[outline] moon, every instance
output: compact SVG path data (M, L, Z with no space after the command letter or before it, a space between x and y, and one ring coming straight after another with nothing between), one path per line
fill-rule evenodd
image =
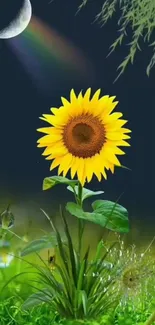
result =
M13 21L11 21L9 25L0 31L0 39L7 39L15 37L23 32L27 27L31 19L32 15L32 8L31 4L29 0L24 0L23 5L19 12L19 13Z

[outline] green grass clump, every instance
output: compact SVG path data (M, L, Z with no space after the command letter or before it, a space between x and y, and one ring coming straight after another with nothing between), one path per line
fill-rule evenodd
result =
M122 239L122 235L116 234L107 241L100 240L97 246L96 251L92 253L87 245L79 248L79 242L72 237L66 218L60 210L63 223L64 234L62 235L47 215L53 229L49 235L26 244L21 251L21 255L14 256L12 263L6 268L0 269L0 315L1 325L35 324L42 325L46 324L77 325L149 325L153 324L155 316L155 261L151 252L151 248L154 238L146 249L138 250L134 245L126 247L125 243ZM41 250L41 245L49 247L55 245L55 249L56 259L52 268L35 250L38 246ZM25 260L25 256L33 253L34 255ZM5 256L6 252L2 250L1 254ZM80 237L80 243L83 244L82 237Z
M62 240L60 234L56 227L52 224L57 240L57 245L59 260L58 264L55 264L55 271L52 271L43 261L43 266L39 266L33 265L39 278L37 278L35 282L43 285L43 288L39 290L28 298L23 305L23 310L27 310L33 306L44 302L48 303L53 312L58 312L61 317L68 319L97 320L118 304L120 297L118 288L114 285L117 279L116 274L117 268L111 267L105 262L108 255L114 248L117 243L113 243L109 248L106 248L102 240L98 244L94 258L90 262L89 255L89 246L86 250L84 254L79 254L79 250L74 247L69 228L63 213L61 213L66 237L66 244Z

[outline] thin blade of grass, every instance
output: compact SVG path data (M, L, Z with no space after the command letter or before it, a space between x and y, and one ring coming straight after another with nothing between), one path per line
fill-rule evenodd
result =
M74 254L74 250L71 236L69 230L67 222L61 208L61 205L60 207L60 214L64 224L64 227L66 235L68 241L68 245L70 256L71 267L72 271L72 275L74 280L75 286L77 285L77 281L76 266L75 258Z
M1 289L1 295L2 293L8 285L12 282L17 278L22 275L27 274L27 272L22 272L19 274L17 274L13 276L7 281L6 280L5 284ZM37 274L37 272L36 272L30 272L28 273Z
M69 270L66 258L65 251L63 247L63 245L60 234L56 227L53 223L51 219L46 212L42 209L41 210L49 221L53 229L56 234L57 242L58 242L58 246L60 254L61 257L66 269L69 275Z
M96 264L89 268L89 275L91 271L91 273L90 277L88 275L87 288L88 296L91 295L96 286L98 281L96 281L98 280L94 278L96 277L91 276L91 275L98 273L100 276L100 274L104 268L103 263L105 259L109 253L112 248L117 244L115 243L113 243L110 247L108 251L104 254L102 258L101 258L99 263L97 263L98 259L97 261L96 257L98 257L101 249L101 246L99 246L98 255L97 253L95 259L94 259L96 262Z
M82 303L83 307L84 315L86 318L88 311L88 301L86 293L83 289L81 292L82 299Z

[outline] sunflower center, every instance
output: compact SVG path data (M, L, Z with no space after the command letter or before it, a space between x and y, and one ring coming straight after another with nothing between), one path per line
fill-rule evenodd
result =
M63 134L63 140L65 145L70 153L75 156L81 158L86 158L94 156L95 154L99 153L105 142L106 141L105 132L104 126L98 118L91 115L86 114L84 115L78 116L70 120L66 126L65 126Z
M93 136L94 132L91 126L88 125L83 123L84 124L80 123L76 125L73 129L72 134L74 138L79 144L83 143L87 143L91 141L91 139Z

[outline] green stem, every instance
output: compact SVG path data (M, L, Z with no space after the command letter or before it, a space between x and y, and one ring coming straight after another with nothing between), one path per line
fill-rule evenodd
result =
M7 232L3 230L5 229L1 229L0 238L3 242L4 241L7 233Z
M144 325L150 325L154 323L155 321L155 310L145 323Z
M7 232L10 233L16 237L24 242L24 239L23 238L19 236L15 233L9 229L7 229Z
M77 196L78 200L78 204L80 205L81 208L82 206L82 191L83 189L81 184L79 181L78 186L78 194Z
M24 241L22 237L18 236L16 233L7 228L8 229L3 229L2 227L0 234L0 239L3 240L6 238L7 233L9 233L21 240Z
M75 188L73 188L75 200L76 202L77 205L78 203L78 198L76 193Z
M81 249L82 243L82 239L84 228L84 222L83 220L79 218L78 221L78 248L79 258L81 255ZM78 204L82 209L82 193L83 189L81 184L79 181L78 185L78 189L77 198Z

